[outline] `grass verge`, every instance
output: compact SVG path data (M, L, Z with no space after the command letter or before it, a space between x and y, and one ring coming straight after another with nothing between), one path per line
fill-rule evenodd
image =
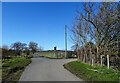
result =
M65 68L70 71L70 72L74 74L78 77L86 81L94 81L92 82L99 81L110 81L113 82L111 81L115 82L119 82L120 72L119 70L119 72L112 69L108 69L105 67L97 66L93 66L83 63L79 61L74 61L63 65L64 67Z
M19 79L26 66L31 63L31 59L30 58L22 57L17 57L9 59L4 59L2 62L2 82L12 81L16 81L16 83Z

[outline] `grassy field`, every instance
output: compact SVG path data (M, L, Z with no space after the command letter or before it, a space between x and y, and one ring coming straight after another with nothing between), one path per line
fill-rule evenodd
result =
M118 82L119 81L120 73L120 72L116 71L112 69L107 69L106 67L96 66L93 67L93 66L86 64L83 63L79 61L75 61L68 63L63 66L72 73L79 77L80 78L84 80L96 82L94 81L113 81Z
M31 63L31 59L30 58L20 57L16 57L11 59L6 59L2 60L2 80L3 82L10 81L18 81L23 71L27 65Z
M58 58L61 59L59 58L64 58L64 53L62 52L56 52L56 53L52 51L43 51L41 52L37 52L36 55L41 56L48 58L54 59Z

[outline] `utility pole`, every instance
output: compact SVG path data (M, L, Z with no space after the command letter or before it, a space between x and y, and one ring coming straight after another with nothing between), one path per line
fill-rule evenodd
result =
M65 24L65 58L67 58L67 26Z

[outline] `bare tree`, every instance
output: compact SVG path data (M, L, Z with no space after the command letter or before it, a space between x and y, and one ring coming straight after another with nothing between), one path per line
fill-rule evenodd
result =
M26 46L26 44L24 44L26 43L16 42L12 44L11 48L16 51L18 55L21 55L21 53Z
M106 57L111 55L114 50L115 53L115 49L118 50L116 46L118 45L118 42L116 42L118 39L118 34L120 31L120 14L119 10L120 5L119 3L107 2L103 2L96 5L95 3L84 3L83 8L84 8L82 12L78 12L79 14L78 18L76 20L78 21L74 21L77 23L74 26L73 30L75 37L74 35L74 40L80 41L83 43L81 44L77 44L80 46L78 47L83 46L84 48L84 59L87 61L85 61L86 63L89 59L87 58L91 58L86 54L89 54L91 56L92 54L91 49L92 51L92 47L89 48L89 53L86 52L88 51L87 42L90 42L88 41L95 43L96 49L94 54L96 55L96 61L94 61L98 64L100 64L100 61L102 61L100 57L101 56L105 55ZM91 59L93 60L92 57ZM109 62L108 60L107 62Z
M29 44L29 48L33 53L34 54L38 49L38 44L34 42L30 42Z

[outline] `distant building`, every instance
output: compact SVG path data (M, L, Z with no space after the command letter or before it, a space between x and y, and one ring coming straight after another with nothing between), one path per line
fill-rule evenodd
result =
M57 47L54 47L54 50L57 50Z

